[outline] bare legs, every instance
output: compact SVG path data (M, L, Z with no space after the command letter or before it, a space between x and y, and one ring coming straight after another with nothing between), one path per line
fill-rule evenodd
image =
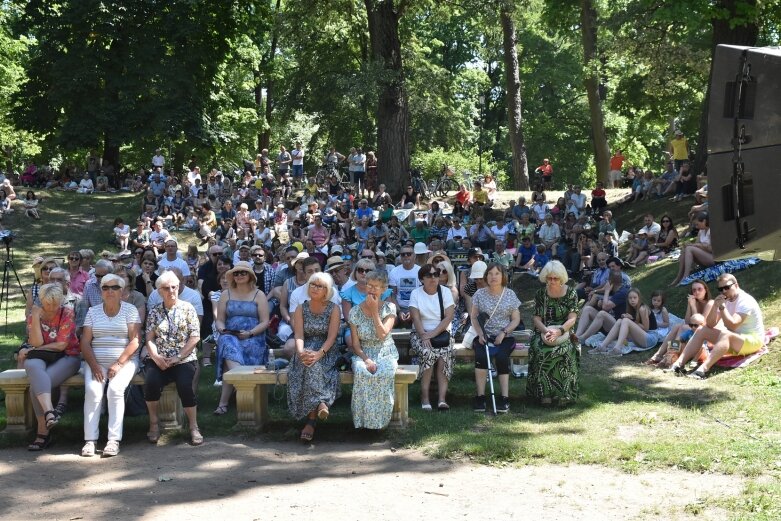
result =
M588 314L592 315L596 314L590 320L584 321L583 319L587 311L584 308L584 316L582 316L578 328L579 330L582 325L587 324L587 327L584 326L583 330L575 333L579 340L584 341L598 332L603 330L608 333L613 327L617 320L612 315L605 311L598 311L598 313L594 307L594 312L588 312Z
M223 381L220 399L218 406L215 412L220 411L227 411L228 403L230 398L234 391L234 386ZM230 360L224 360L224 368L225 372L226 372L236 367L240 366L240 364L234 361ZM225 414L222 412L218 414Z
M688 277L695 263L705 267L713 266L714 262L712 253L693 245L689 245L684 248L679 259L679 270L676 277L670 286L674 286L679 285L680 281Z
M438 390L438 403L446 403L446 397L448 385L448 380L444 372L444 359L440 358L435 363L434 367L424 370L421 376L421 401L422 405L430 405L429 396L430 384L433 373L436 369Z

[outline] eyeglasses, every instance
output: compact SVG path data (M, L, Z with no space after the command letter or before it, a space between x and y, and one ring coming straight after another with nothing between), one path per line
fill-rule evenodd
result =
M44 267L40 269L42 270L40 271L45 272L49 272L53 270L55 268L53 267Z
M219 256L223 254L223 252L221 251L217 252L211 252L210 255L213 256Z
M408 257L413 255L413 252L402 252L399 254L403 257Z
M355 272L360 274L364 274L372 270L369 269L360 267L355 269Z
M101 287L101 289L104 291L118 291L122 288L118 285L106 285Z
M82 260L78 257L68 257L68 260L73 261L79 261Z
M52 283L60 283L64 282L64 279L62 278L51 278L51 276L49 280L51 284Z
M719 286L717 287L718 291L723 292L727 290L733 286L734 284L735 283L731 283L725 286Z
M702 326L702 324L690 323L689 322L689 327L693 329L696 329Z
M361 258L366 259L374 259L377 257L374 255L362 255Z
M326 286L318 283L310 283L309 285L311 289L312 288L319 290L325 290L326 288Z
M437 270L433 270L428 273L423 276L425 277L433 278L437 278L440 276L441 272L441 270L435 269Z
M234 277L245 276L249 276L249 273L246 271L239 271L234 273Z

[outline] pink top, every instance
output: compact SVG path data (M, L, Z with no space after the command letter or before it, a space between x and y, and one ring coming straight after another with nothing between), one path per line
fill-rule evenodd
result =
M84 287L89 279L89 274L85 271L79 268L75 274L73 272L69 272L70 276L70 292L78 296L82 296L84 291Z

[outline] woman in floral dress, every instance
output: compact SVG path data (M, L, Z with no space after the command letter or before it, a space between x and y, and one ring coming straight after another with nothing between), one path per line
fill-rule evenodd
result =
M314 273L306 284L308 300L296 308L293 319L296 352L290 364L288 374L288 405L290 413L296 419L306 418L306 423L299 438L306 443L312 440L317 419L326 420L329 415L329 409L339 394L339 376L336 363L340 353L334 348L340 326L340 314L338 306L331 302L334 290L332 277L326 273Z
M352 401L352 409L353 421L356 428L379 429L386 428L391 419L394 401L394 379L399 355L392 338L391 332L396 319L396 309L394 304L382 301L382 296L388 286L387 271L371 271L366 276L366 296L364 301L350 310L349 319L354 352L352 363L354 378Z
M534 331L529 350L529 370L526 391L527 397L542 405L551 405L555 400L562 406L572 402L578 398L579 362L580 356L579 349L570 339L570 333L573 329L578 317L578 298L574 289L567 286L568 275L565 268L560 262L554 260L545 265L538 278L547 285L536 293L533 316Z

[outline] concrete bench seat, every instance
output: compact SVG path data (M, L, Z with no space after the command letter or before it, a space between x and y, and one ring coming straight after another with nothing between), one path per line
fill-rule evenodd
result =
M36 423L29 391L29 381L25 369L9 369L0 373L0 389L5 393L6 415L6 427L4 432L13 433L22 433L36 428ZM184 412L176 390L175 384L171 383L164 388L159 404L159 417L161 428L167 431L180 429L183 424ZM62 385L72 388L84 388L84 377L81 371L67 380ZM136 374L131 381L131 385L144 385L144 380L142 374Z
M267 369L263 366L240 366L227 371L223 376L223 381L236 387L237 418L239 426L262 428L268 421L269 416L268 395L269 387L276 385L288 385L288 374L286 369L276 371ZM390 426L397 428L407 427L408 419L409 403L408 396L408 386L416 380L418 366L399 365L395 376L394 397L394 405ZM354 381L354 376L352 372L340 372L340 383L352 385Z

